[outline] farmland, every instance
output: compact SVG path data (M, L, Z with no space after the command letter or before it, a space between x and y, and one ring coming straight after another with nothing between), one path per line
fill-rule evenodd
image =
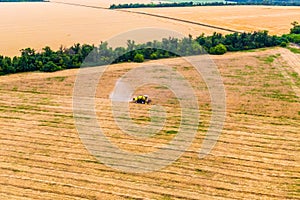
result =
M194 25L187 25L183 23L171 22L167 20L153 18L145 16L140 16L136 14L132 14L102 9L96 9L84 7L52 3L22 3L11 3L1 5L0 10L0 24L1 34L0 47L1 45L0 54L3 55L12 56L20 54L19 50L28 47L40 50L47 45L57 50L61 45L66 46L70 46L76 43L81 43L98 44L102 41L107 40L116 35L134 29L145 27L162 27L180 32L186 35L191 34L196 35L203 32L210 34L214 33L214 29L207 28ZM148 42L147 38L144 39L136 42Z
M0 199L38 199L42 200L65 199L156 199L160 200L183 199L300 199L300 61L299 46L291 43L287 48L273 47L232 52L221 55L209 55L218 69L223 80L226 96L226 116L223 129L212 151L205 158L199 158L199 153L211 124L213 113L213 100L205 80L187 60L181 57L156 60L146 60L142 63L127 62L109 65L103 74L96 88L95 101L90 110L82 109L83 113L94 109L96 122L90 126L84 123L93 117L88 115L76 116L75 111L80 110L76 103L74 87L89 92L91 85L78 84L78 75L82 69L69 69L51 73L33 72L19 73L0 76ZM108 10L109 5L115 3L149 3L154 1L148 0L67 0L58 0L45 3L3 3L0 7L0 55L11 56L19 55L22 48L33 48L40 52L46 45L56 50L61 46L69 46L79 43L99 44L121 33L141 28L154 27L174 30L186 36L191 34L195 37L203 33L209 35L215 32L226 34L236 31L249 31L268 30L272 34L280 35L289 32L291 22L300 20L300 7L262 6L252 6L200 7ZM145 154L156 151L176 138L182 124L189 124L181 118L183 111L180 100L173 91L164 85L154 83L142 85L134 91L133 95L148 94L153 104L147 105L129 103L129 115L135 124L145 128L153 122L151 110L154 106L163 107L166 115L161 129L151 137L143 137L143 132L132 135L125 133L117 122L126 118L117 119L111 97L117 83L128 72L146 67L148 71L139 74L141 81L148 74L154 73L155 69L150 67L164 65L171 71L180 73L178 80L186 80L193 89L199 108L194 110L200 119L196 129L196 134L187 150L178 159L158 170L145 173L132 173L116 169L123 166L120 161L125 161L134 172L138 171L126 157L119 159L111 159L117 153L108 148L101 152L112 160L113 168L91 154L78 125L85 125L85 131L92 132L97 125L109 141L118 148L133 154ZM139 43L161 38L150 32L139 38L129 38ZM188 58L205 64L204 55L196 55ZM158 70L160 80L174 78ZM91 73L86 78L97 80L98 75ZM102 70L100 66L88 69ZM47 60L50 55L40 58ZM148 161L149 167L155 164ZM160 156L155 161L160 162Z
M98 44L111 38L118 34L131 30L146 27L152 27L169 29L177 31L187 36L190 34L195 37L203 33L210 35L214 32L228 34L228 31L202 26L196 24L190 23L142 14L104 9L109 7L110 4L119 2L124 3L129 1L104 1L80 0L74 0L70 1L55 1L48 3L2 3L0 9L0 35L2 39L0 41L0 55L13 56L20 54L19 50L29 47L39 51L47 45L54 49L58 49L61 45L68 47L76 43ZM238 31L246 31L269 30L271 34L281 34L289 32L291 22L300 20L299 11L300 7L279 7L243 6L209 7L183 8L143 9L134 9L134 11L156 14L193 22L206 24ZM97 6L100 8L95 8L57 3L58 2L73 3L90 6ZM134 39L138 42L147 42L149 38L138 39ZM139 1L142 3L149 3L149 1Z
M167 8L153 9L149 8L131 9L131 10L148 13L171 17L204 23L243 32L262 30L268 30L272 34L276 35L287 33L289 32L290 26L291 21L300 20L300 7L268 6L224 6L219 7L209 6L204 7L195 7L173 8Z
M1 129L0 140L0 196L5 199L155 199L295 199L299 199L299 151L300 113L299 90L300 83L299 72L299 55L281 47L250 52L227 53L221 56L211 56L219 69L224 81L227 98L227 115L225 125L217 144L210 154L203 159L198 159L198 152L208 127L211 114L209 93L205 84L200 77L195 76L196 72L184 59L179 58L150 61L143 64L165 64L177 70L191 83L198 98L200 110L200 124L196 137L188 150L175 162L159 171L142 174L135 174L120 172L104 165L89 154L80 140L73 121L72 100L73 89L78 69L49 73L27 73L2 76L0 80L0 125ZM154 85L144 85L136 93L148 92L155 103L165 107L168 118L166 125L158 135L147 140L141 140L127 136L119 130L112 116L109 96L117 79L127 71L139 67L138 63L125 63L110 66L101 79L96 95L96 107L98 119L106 136L121 148L135 152L152 151L155 146L164 144L172 139L177 122L178 102L172 100L175 95L165 88ZM147 124L149 105L131 105L130 114L137 123Z

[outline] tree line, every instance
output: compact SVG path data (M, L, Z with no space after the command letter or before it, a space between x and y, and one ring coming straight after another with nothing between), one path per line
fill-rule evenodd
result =
M229 0L231 1L219 2L203 2L199 3L193 2L188 2L160 3L149 3L147 4L143 3L139 3L119 4L114 4L110 5L109 9L115 9L136 8L150 8L171 7L183 7L204 6L216 6L237 5L266 5L287 6L300 6L300 2L294 1L284 1L264 0Z
M61 47L56 52L47 46L38 52L31 48L21 49L21 56L15 56L12 58L5 56L0 56L0 75L23 72L37 71L50 72L66 69L79 68L83 63L88 66L99 66L113 63L130 62L142 62L145 60L150 60L182 56L197 55L206 53L213 54L223 54L229 51L236 51L278 46L278 45L285 46L290 42L292 42L300 44L300 26L297 22L293 22L290 34L286 34L281 36L270 36L267 31L261 31L249 33L235 33L224 35L218 33L208 36L202 34L194 39L191 35L189 37L180 39L171 37L162 39L161 41L152 41L142 44L137 44L132 40L127 40L127 46L114 48L109 47L107 42L103 42L98 46L86 44L75 44L68 48Z

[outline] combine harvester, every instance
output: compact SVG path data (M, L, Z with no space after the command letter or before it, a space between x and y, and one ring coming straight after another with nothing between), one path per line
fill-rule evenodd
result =
M132 102L134 103L143 104L150 104L151 102L151 98L150 100L148 95L140 95L138 96L133 98Z

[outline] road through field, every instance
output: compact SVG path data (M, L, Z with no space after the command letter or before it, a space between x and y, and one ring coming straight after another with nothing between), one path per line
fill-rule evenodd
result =
M162 15L153 14L145 12L134 11L134 10L113 9L112 11L125 12L136 14L144 15L154 17L171 20L177 21L195 25L199 25L199 26L211 28L217 30L232 32L240 32L228 28L224 28L219 26L215 26L198 22L188 20L172 17L170 17ZM59 3L69 5L85 7L99 9L109 9L107 8L98 6L94 6L86 4L80 4L64 2L55 1L51 1L51 3Z
M219 26L237 31L243 32L260 31L267 30L270 34L274 35L278 35L282 34L289 33L291 26L292 21L300 21L300 7L280 6L204 6L202 7L194 7L172 8L162 8L154 9L150 8L128 9L132 11L147 13L166 16L169 17L175 17L180 19L194 21L203 23L208 24L214 26Z

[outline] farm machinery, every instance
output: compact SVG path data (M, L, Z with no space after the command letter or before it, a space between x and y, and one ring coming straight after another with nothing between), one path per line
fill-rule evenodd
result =
M138 96L133 98L132 102L134 103L141 104L150 104L151 102L151 100L148 95L140 95Z

